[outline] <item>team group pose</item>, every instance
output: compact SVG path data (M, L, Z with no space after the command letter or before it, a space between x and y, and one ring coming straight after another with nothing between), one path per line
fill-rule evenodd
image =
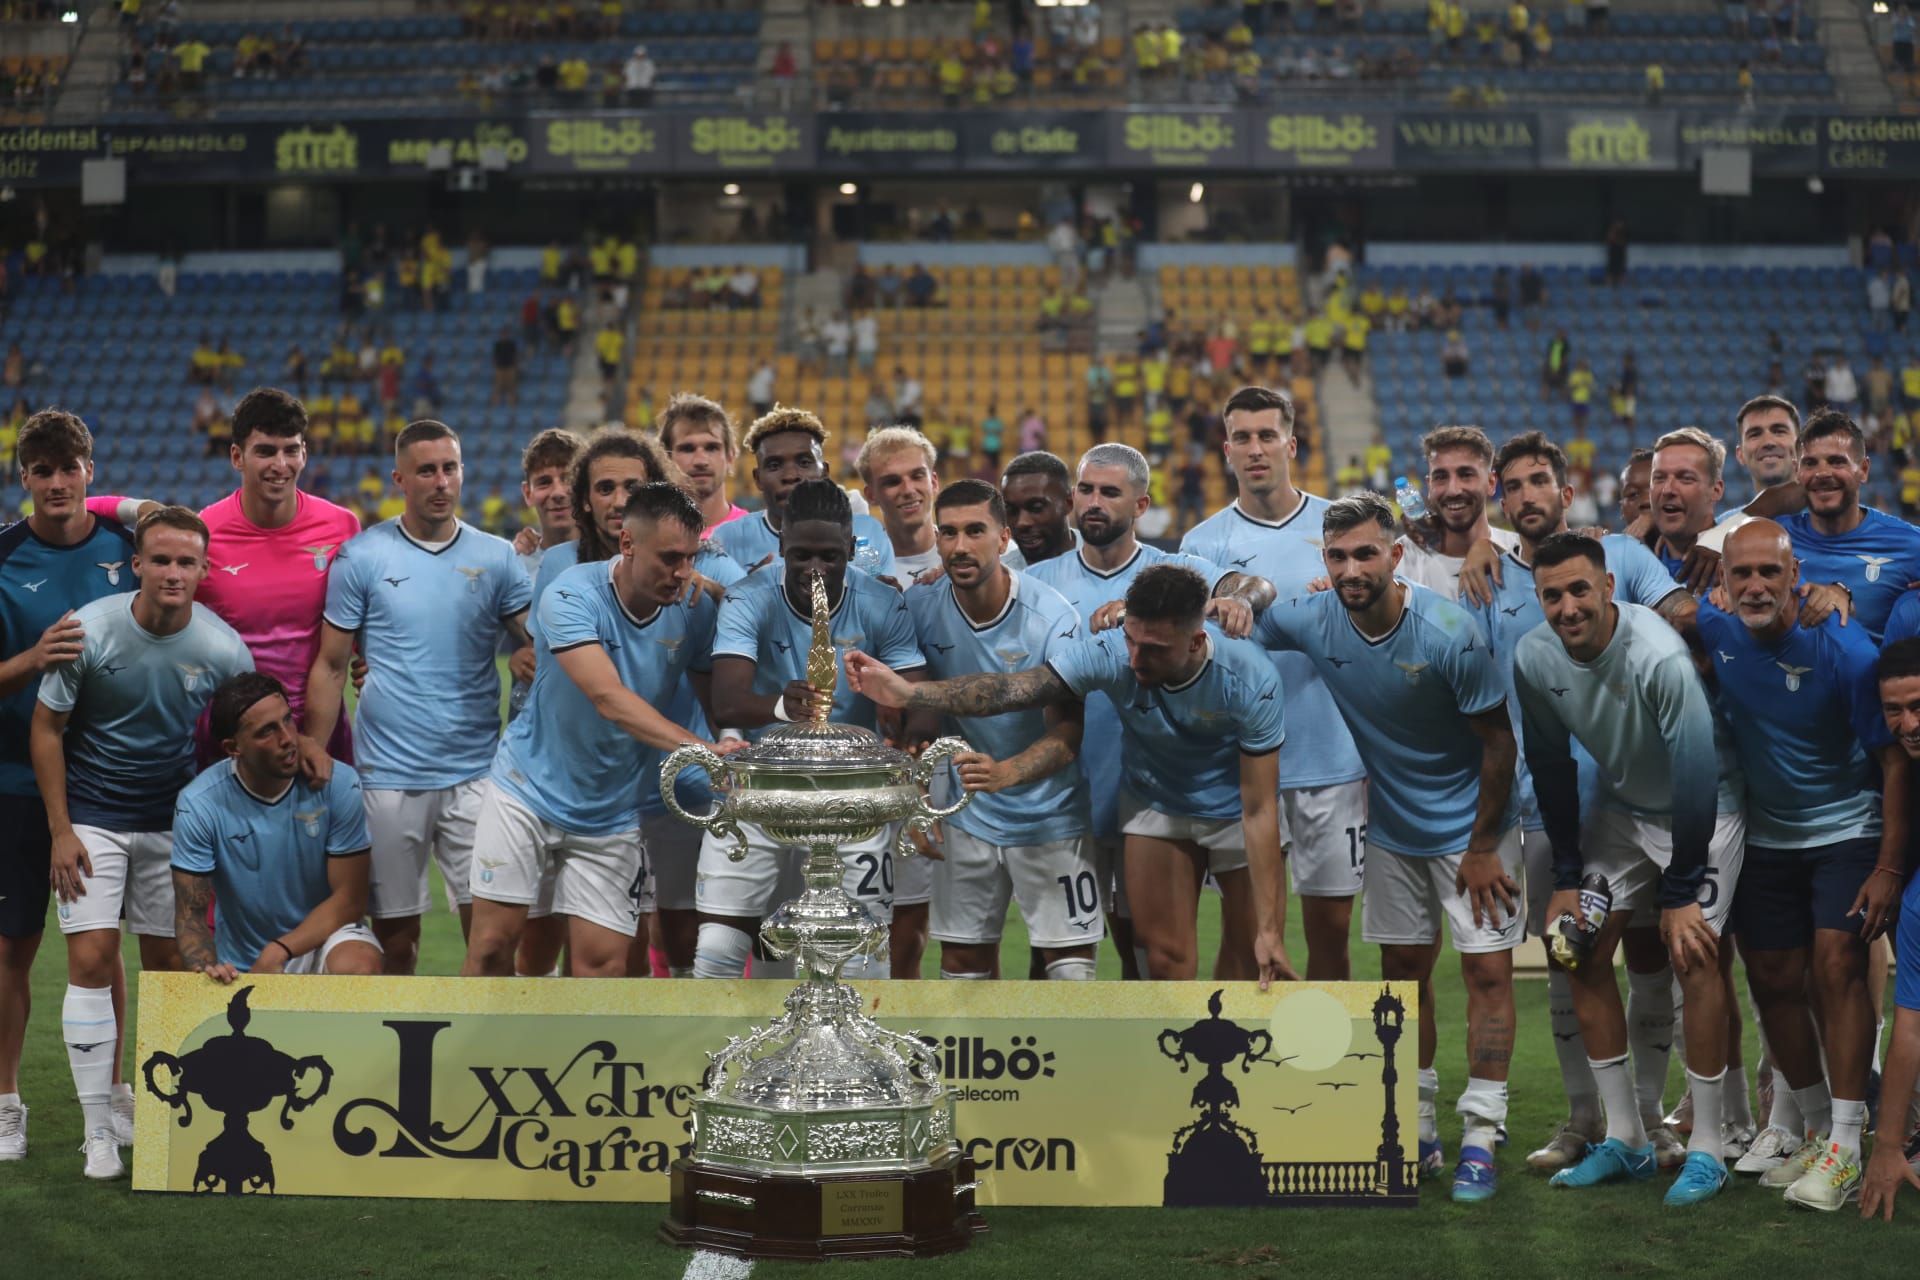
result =
M262 387L235 406L232 495L197 514L148 496L95 495L88 428L58 408L27 420L16 451L33 514L0 532L0 1162L25 1156L29 1114L18 1085L32 968L51 907L68 947L61 1029L82 1114L85 1176L122 1177L133 1103L118 1066L127 1021L120 924L138 936L142 966L207 974L413 974L435 865L466 937L465 975L778 977L783 966L754 950L758 921L799 882L803 852L749 826L745 860L669 815L657 772L666 753L695 742L724 754L818 711L912 751L948 732L968 742L937 784L974 800L896 862L891 831L844 849L846 890L894 933L851 977L917 976L930 946L943 979L998 979L1008 910L1025 922L1032 979L1089 981L1107 944L1130 979L1346 980L1354 914L1386 977L1419 987L1419 1166L1468 1204L1496 1195L1516 1039L1551 1035L1567 1117L1523 1162L1567 1192L1674 1171L1666 1204L1701 1206L1743 1173L1800 1208L1890 1216L1900 1183L1920 1184L1915 1091L1920 1082L1920 889L1910 889L1910 794L1920 729L1920 529L1860 504L1868 451L1851 419L1757 396L1727 424L1754 496L1727 508L1727 444L1699 427L1667 433L1621 474L1622 532L1568 528L1568 458L1539 431L1496 443L1471 425L1441 425L1421 442L1430 518L1412 522L1372 492L1329 500L1298 489L1292 401L1256 385L1229 398L1218 426L1237 497L1167 551L1140 540L1154 475L1134 448L1102 442L1077 459L1022 453L998 477L941 483L935 445L908 426L873 431L841 484L828 474L829 429L809 411L775 406L741 431L715 400L677 394L645 431L539 432L525 446L522 497L538 522L511 544L461 520L462 446L454 426L422 419L398 434L391 475L402 513L372 526L301 488L309 426L298 398ZM1531 937L1549 942L1548 1026L1517 1025L1513 956ZM829 696L805 681L814 589L824 588L843 678ZM1460 1146L1449 1162L1438 1128L1442 1042L1463 1069ZM1446 936L1466 987L1464 1027L1439 1025L1431 980ZM1196 921L1210 887L1223 915L1219 953L1200 956ZM1889 941L1898 962L1887 1054L1880 1015ZM742 455L762 502L750 513L728 491ZM1773 1087L1758 1125L1749 1101L1748 1055ZM1670 1112L1663 1086L1677 1045L1688 1087ZM705 809L704 782L686 775L676 798ZM1742 1026L1736 953L1759 1025ZM1306 952L1287 952L1288 912L1297 910Z

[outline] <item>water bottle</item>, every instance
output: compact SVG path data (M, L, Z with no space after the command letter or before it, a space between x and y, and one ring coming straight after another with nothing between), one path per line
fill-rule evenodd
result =
M1599 932L1612 908L1612 896L1609 883L1603 875L1592 873L1582 879L1578 897L1578 914L1562 913L1549 937L1549 947L1554 960L1569 972L1576 970L1591 953Z
M509 707L508 718L509 722L516 718L524 708L531 690L531 682L514 681L511 686L509 697Z
M1411 523L1425 519L1429 512L1419 485L1404 474L1396 479L1395 498L1405 521Z

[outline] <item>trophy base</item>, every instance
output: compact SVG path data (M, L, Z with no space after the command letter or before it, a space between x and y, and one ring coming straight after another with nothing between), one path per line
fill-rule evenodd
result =
M671 1167L671 1211L658 1230L662 1240L753 1259L817 1260L872 1257L927 1257L964 1250L985 1224L975 1205L973 1162L955 1150L929 1167L905 1172L838 1174L798 1177L740 1171L682 1158Z

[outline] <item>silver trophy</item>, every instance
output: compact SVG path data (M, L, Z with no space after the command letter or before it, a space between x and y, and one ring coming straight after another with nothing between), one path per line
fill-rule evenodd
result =
M889 1031L862 1013L860 996L838 977L852 958L885 954L889 929L844 890L840 844L866 840L898 822L897 856L915 856L912 836L965 806L967 794L945 809L930 805L925 790L944 760L968 746L953 736L937 740L914 759L861 728L830 723L825 713L838 679L824 581L812 576L812 636L806 680L827 696L810 720L775 727L756 745L723 758L703 745L687 744L670 754L661 766L661 795L674 815L733 843L733 861L748 853L741 823L757 824L777 843L807 847L804 893L774 909L759 934L770 955L797 958L804 979L785 999L785 1014L713 1054L703 1093L695 1101L692 1153L673 1167L672 1211L661 1232L670 1240L754 1257L919 1256L962 1249L981 1224L974 1208L972 1169L955 1142L951 1095L940 1078L936 1053L916 1036ZM712 778L717 803L705 815L685 812L673 793L678 776L688 767L700 767Z

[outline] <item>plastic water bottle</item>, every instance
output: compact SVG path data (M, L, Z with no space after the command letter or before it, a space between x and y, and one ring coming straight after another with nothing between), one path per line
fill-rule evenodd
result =
M1578 897L1578 914L1563 913L1559 918L1549 940L1550 951L1555 961L1570 972L1576 970L1591 953L1599 932L1612 908L1612 896L1609 883L1605 877L1593 872L1582 879Z
M1395 498L1405 520L1409 523L1425 519L1429 512L1419 485L1403 474L1396 481Z

